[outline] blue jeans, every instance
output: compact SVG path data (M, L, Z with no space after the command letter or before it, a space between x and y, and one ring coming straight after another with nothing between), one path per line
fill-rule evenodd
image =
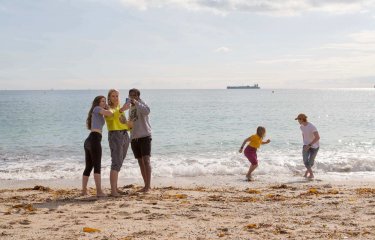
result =
M303 161L306 168L310 168L314 165L314 161L319 149L319 147L317 148L310 148L306 151L303 150L305 149L302 149Z

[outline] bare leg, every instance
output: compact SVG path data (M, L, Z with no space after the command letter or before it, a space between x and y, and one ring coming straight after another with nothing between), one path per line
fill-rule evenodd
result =
M114 196L119 196L118 190L117 187L118 175L118 171L115 170L111 170L110 173L110 179L111 191L111 195Z
M255 165L251 164L247 174L246 175L247 179L250 180L251 180L251 174L258 166L258 164Z
M309 171L307 170L306 169L304 176L302 176L306 178L308 175Z
M142 176L145 186L139 191L145 192L149 191L151 187L150 188L151 178L151 170L150 157L148 156L143 156L143 157L138 159L138 161L140 168Z
M86 194L87 196L87 187L89 176L87 176L83 175L82 180L82 191L81 195L85 196Z
M149 191L151 188L151 171L150 156L143 156L143 160L145 172L145 192Z
M310 175L309 174L308 178L313 179L314 177L314 175L311 167L306 169L308 170L306 171L308 171Z
M140 168L141 174L145 185L146 187L146 176L145 165L142 157L140 158L138 158L138 163ZM141 191L143 192L145 189L145 187L140 190Z
M99 174L94 174L94 178L96 187L96 192L97 192L96 194L98 197L102 197L106 196L103 192L101 188L101 175Z

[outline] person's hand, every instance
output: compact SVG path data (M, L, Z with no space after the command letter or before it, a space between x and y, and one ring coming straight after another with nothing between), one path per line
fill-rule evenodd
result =
M108 104L105 104L104 109L106 110L110 109L109 108Z
M138 102L136 99L130 99L131 104L134 105Z
M126 124L127 122L126 118L123 114L121 115L120 115L119 119L122 124Z
M303 149L304 151L308 151L310 148L310 146L308 145L304 145Z
M125 111L129 109L131 105L129 101L128 103L124 103L123 107L121 108L125 110L123 111Z
M271 140L269 138L266 142L267 144L271 142Z
M129 120L128 122L127 120L127 124L129 128L133 128L133 121Z

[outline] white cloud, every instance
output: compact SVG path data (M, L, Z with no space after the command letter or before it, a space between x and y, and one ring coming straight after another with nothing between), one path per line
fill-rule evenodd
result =
M305 62L310 59L309 58L297 57L293 56L291 57L287 57L276 59L264 60L260 60L256 61L256 63L261 64L277 64L284 63L296 63Z
M315 57L320 56L321 59L324 55L328 56L330 55L335 56L336 60L338 59L337 55L341 58L353 58L370 57L368 56L375 57L375 31L363 31L359 32L353 33L347 35L348 40L340 43L330 43L323 45L318 48L310 49L311 53L310 55L300 55L286 56L279 58L258 60L257 63L260 64L269 64L290 63L305 62L316 61ZM328 52L329 49L332 52Z
M151 8L172 7L176 7L194 11L210 11L219 14L226 14L232 12L248 12L272 15L282 15L286 16L291 15L298 15L304 12L314 11L318 11L341 14L343 13L360 12L366 12L370 7L374 7L375 5L374 1L370 0L297 0L299 1L293 0L119 0L122 4L143 10Z
M346 41L339 43L332 43L324 45L321 47L308 50L310 54L282 56L270 59L263 59L255 62L264 73L267 70L278 76L287 76L288 80L306 79L310 79L311 81L327 79L355 79L370 76L375 76L375 31L362 31L355 33L349 34Z
M361 31L361 32L349 34L348 37L351 40L348 42L327 44L321 47L321 49L341 50L346 51L359 52L361 55L364 52L368 53L375 52L375 31Z
M11 9L8 8L8 7L0 5L0 12L7 13L12 13Z
M215 48L215 52L224 53L230 52L232 50L230 48L223 46L221 47L220 47L216 49Z
M147 10L148 7L150 7L151 3L148 3L147 0L121 0L121 2L125 5L134 7L140 10Z
M351 34L350 37L357 42L366 43L375 43L375 31L362 31L360 32Z

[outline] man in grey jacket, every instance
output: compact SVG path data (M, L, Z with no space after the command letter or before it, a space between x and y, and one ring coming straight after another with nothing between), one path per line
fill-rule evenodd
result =
M149 121L150 108L140 97L140 91L134 88L129 90L129 96L131 103L131 107L129 111L129 120L133 125L131 131L131 146L133 153L135 157L138 161L145 186L141 191L144 192L148 192L151 188L151 166L150 162L151 152L151 143L152 139L151 134L151 127Z

